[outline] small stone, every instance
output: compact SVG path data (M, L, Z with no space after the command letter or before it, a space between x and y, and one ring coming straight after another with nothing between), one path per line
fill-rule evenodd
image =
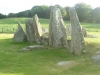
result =
M19 51L29 51L29 49L25 48L23 48Z
M94 55L93 54L92 58L95 64L100 64L100 54L99 53Z
M47 48L41 45L32 45L34 46L29 46L25 48L23 48L19 51L27 51L38 50L39 48L39 50Z
M47 28L42 28L42 34L50 33L49 32Z
M60 66L66 65L70 63L69 61L63 61L56 63Z

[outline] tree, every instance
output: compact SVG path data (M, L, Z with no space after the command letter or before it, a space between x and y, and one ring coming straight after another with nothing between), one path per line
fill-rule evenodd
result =
M49 10L49 6L41 5L43 6L35 6L31 9L31 13L33 17L35 14L39 15L37 16L41 18L45 18L49 17L49 12L50 14Z
M59 8L61 12L63 18L65 18L67 14L65 8L64 8L59 5L55 5L55 7Z
M6 15L4 15L0 13L0 19L6 18Z
M6 16L9 18L16 17L17 16L16 13L10 13Z
M66 12L66 16L63 18L66 20L70 20L69 11L70 7L68 6L65 7Z
M91 21L95 23L100 23L100 7L98 7L94 8L91 12Z
M30 10L27 10L17 13L17 17L31 17L31 11Z
M74 6L76 10L78 17L81 22L84 21L82 22L87 22L87 20L89 16L91 10L92 10L91 6L84 3L79 3Z

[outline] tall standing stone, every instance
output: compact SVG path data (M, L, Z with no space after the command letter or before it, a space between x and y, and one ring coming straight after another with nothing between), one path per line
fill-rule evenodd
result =
M71 44L70 53L74 53L76 55L81 55L81 53L84 43L84 38L82 32L82 31L78 17L76 12L74 8L72 8L74 7L70 8L69 12L70 14L71 28L72 26L71 37Z
M26 36L23 29L22 28L20 22L18 22L18 28L14 34L13 40L15 41L13 42L21 42L25 41L26 37Z
M34 15L33 19L33 23L35 36L35 42L38 44L42 43L41 42L42 30L41 26L39 22L38 16L36 15Z
M31 19L27 19L26 22L26 30L27 40L30 42L34 42L35 40L35 36L33 35L35 35L34 31L33 20L34 19L29 18Z
M49 30L49 45L52 46L57 47L61 47L64 46L62 47L67 46L67 39L66 26L64 24L61 13L59 9L55 7L51 7L50 17Z
M71 25L70 23L67 27L67 33L69 37L71 34L71 29L72 31L71 26ZM87 36L87 32L85 28L82 26L81 25L82 32L85 38Z

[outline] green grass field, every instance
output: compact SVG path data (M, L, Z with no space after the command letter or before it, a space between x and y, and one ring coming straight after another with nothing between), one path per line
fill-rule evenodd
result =
M85 48L83 50L89 51L86 54L84 53L83 52L81 56L78 56L70 54L68 50L64 48L55 48L49 47L46 49L40 50L28 51L24 52L20 52L20 48L21 49L28 46L33 45L36 43L31 44L33 43L24 42L20 43L14 43L12 37L13 39L13 34L11 34L1 33L0 36L0 75L100 75L100 65L97 65L93 63L92 58L91 58L94 53L95 55L95 52L100 50L100 38L85 38L86 44ZM1 19L0 22L0 26L3 25L7 26L8 25L12 27L13 27L14 24L17 28L17 23L19 20L24 28L25 18L10 18L8 19ZM80 23L87 29L89 34L99 35L100 33L100 28L99 24L95 24L95 27L94 24L86 23ZM48 27L49 21L48 19L40 19L40 24L41 22L42 27ZM60 61L72 61L73 63L68 65L60 66L57 65L58 62L62 62ZM67 25L71 23L69 21L65 21L66 26ZM99 31L96 31L97 30Z
M11 33L15 32L17 28L17 26L19 21L24 29L25 29L25 22L26 18L9 18L5 19L0 19L0 32L2 32L2 27L5 34L6 33ZM95 34L96 33L97 34L98 33L99 35L100 31L100 24L84 23L81 23L82 26L86 28L86 29L89 33L93 32ZM42 27L44 28L48 28L49 24L49 19L42 19L40 18L39 20L41 24ZM66 26L70 24L70 21L64 21Z

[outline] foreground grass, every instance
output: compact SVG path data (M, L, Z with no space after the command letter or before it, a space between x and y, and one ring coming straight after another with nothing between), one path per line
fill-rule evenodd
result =
M88 51L88 53L86 54L83 53L82 56L79 56L71 55L68 50L63 48L58 48L60 49L48 47L48 49L38 50L22 52L20 52L20 49L30 45L34 45L34 43L32 44L26 42L22 43L14 43L12 39L13 35L14 34L0 34L0 75L99 75L100 73L100 65L98 65L94 64L91 58L92 55L97 51L98 51L98 47L100 46L100 39L98 38L85 38L86 42L86 47L83 49ZM74 61L74 63L69 65L59 66L56 64L61 61Z

